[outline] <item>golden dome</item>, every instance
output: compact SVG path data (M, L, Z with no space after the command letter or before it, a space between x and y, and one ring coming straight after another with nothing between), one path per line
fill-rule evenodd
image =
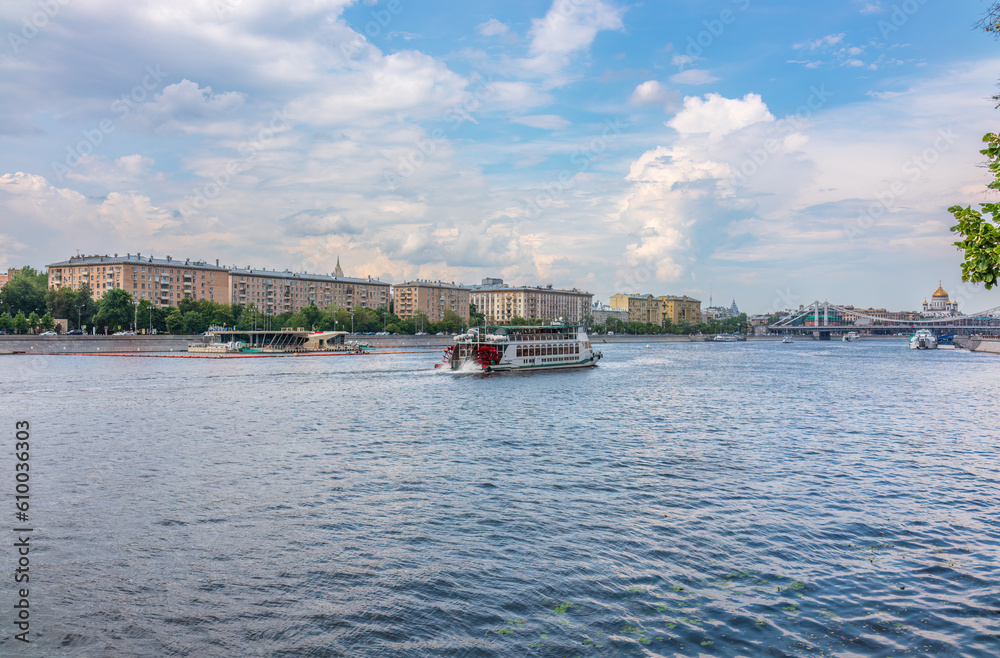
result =
M947 292L939 284L939 288L932 294L932 298L948 298L949 296Z

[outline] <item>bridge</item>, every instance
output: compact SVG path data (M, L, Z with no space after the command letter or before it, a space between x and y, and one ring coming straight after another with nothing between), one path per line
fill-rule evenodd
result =
M976 313L911 320L900 320L876 316L853 308L846 308L817 300L796 313L766 327L769 332L783 334L814 334L819 340L829 340L832 334L842 334L853 331L877 335L891 335L897 333L911 333L918 329L928 329L937 335L948 334L1000 334L1000 306ZM850 322L844 321L848 317L855 318Z

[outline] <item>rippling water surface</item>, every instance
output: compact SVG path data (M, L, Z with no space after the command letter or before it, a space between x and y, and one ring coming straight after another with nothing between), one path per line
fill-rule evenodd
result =
M434 354L236 360L93 357L3 357L7 426L22 418L32 421L33 629L39 640L29 651L4 638L0 654L56 656L1000 656L1000 458L997 443L1000 358L957 351L911 352L902 341L874 342L605 345L600 367L586 371L485 376L433 371ZM10 610L11 587L3 586L3 610ZM9 451L4 452L1 473L12 473Z

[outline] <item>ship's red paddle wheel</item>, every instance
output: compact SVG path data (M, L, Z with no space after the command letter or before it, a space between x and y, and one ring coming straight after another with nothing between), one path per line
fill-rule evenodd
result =
M437 368L450 364L452 359L455 348L455 346L449 346L444 349L443 359L441 363L435 364L435 368Z
M480 366L485 369L500 362L501 356L500 352L493 346L486 345L478 347L476 354L476 359Z

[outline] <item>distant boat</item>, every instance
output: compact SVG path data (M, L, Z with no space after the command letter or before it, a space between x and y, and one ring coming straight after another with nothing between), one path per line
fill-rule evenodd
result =
M939 343L930 330L925 329L921 329L917 331L910 337L909 344L910 349L937 349Z
M735 342L744 341L745 337L740 336L733 334L722 334L714 336L713 342Z
M794 342L792 338L790 336L787 336L780 342L785 343L792 343Z
M842 341L846 342L857 341L861 340L861 336L856 332L851 331L843 335Z

